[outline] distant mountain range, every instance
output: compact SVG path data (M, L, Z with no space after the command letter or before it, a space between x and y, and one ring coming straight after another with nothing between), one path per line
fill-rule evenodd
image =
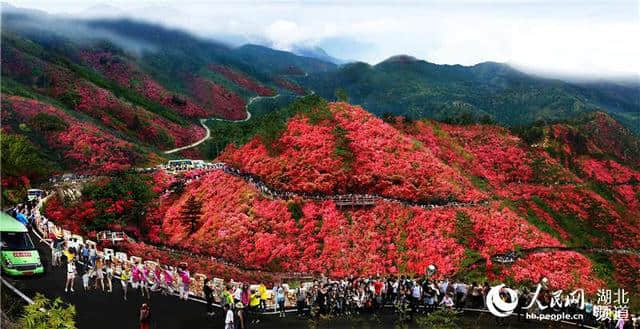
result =
M506 125L525 125L537 121L551 121L568 119L582 113L603 109L636 133L640 132L640 84L631 82L620 83L605 81L571 83L556 79L543 78L528 74L502 63L486 62L471 66L434 64L405 55L392 57L376 65L361 63L346 64L333 71L308 76L300 80L301 84L316 91L319 95L331 98L337 89L344 89L351 103L360 104L377 114L388 112L416 118L427 117L439 119L454 119L464 116L476 119L490 119Z
M234 48L223 43L197 37L182 31L125 19L99 19L81 20L58 18L36 11L19 9L3 4L3 41L9 36L32 42L77 64L84 65L77 57L77 52L84 49L99 49L121 54L131 60L143 71L172 93L192 94L194 77L201 77L221 85L248 101L252 94L209 69L213 64L226 67L275 90L300 94L312 91L328 99L335 99L336 91L341 90L351 103L362 105L379 116L387 113L415 118L431 118L454 121L493 121L509 126L530 124L537 121L553 121L569 119L577 115L600 110L606 112L636 133L640 133L640 84L636 81L613 81L571 82L534 76L503 63L487 62L472 66L450 65L439 65L404 55L395 56L375 65L358 62L347 63L328 54L320 48L297 46L292 53L250 44Z

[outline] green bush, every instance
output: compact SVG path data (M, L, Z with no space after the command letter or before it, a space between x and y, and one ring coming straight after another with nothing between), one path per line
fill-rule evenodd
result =
M72 329L76 328L75 322L76 310L73 305L65 305L59 297L52 301L38 293L34 299L34 304L29 305L24 308L24 313L20 319L19 322L22 328L27 329Z
M63 120L59 117L55 115L44 113L39 113L29 120L29 124L36 129L43 131L60 131L68 129L68 124Z

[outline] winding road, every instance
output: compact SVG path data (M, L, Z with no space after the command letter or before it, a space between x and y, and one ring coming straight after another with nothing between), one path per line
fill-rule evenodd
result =
M251 97L245 106L245 110L247 115L245 119L237 120L230 120L213 117L209 118L204 118L199 120L200 124L206 131L205 136L201 139L191 144L162 152L165 154L170 154L178 152L195 147L199 145L207 140L211 137L211 132L207 125L205 124L207 120L212 120L228 122L244 122L250 120L251 116L251 112L249 110L249 106L254 102L261 99L267 99L269 98L274 99L280 96L280 94L277 94L273 96L257 96Z

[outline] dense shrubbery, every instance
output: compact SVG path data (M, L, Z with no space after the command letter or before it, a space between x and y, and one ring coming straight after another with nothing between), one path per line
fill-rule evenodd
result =
M82 191L82 198L76 203L68 205L57 196L51 199L46 205L46 215L53 220L73 229L77 232L93 232L113 228L125 228L135 235L139 235L139 229L144 223L144 214L148 211L149 203L155 195L152 189L151 178L131 171L117 173L108 178L104 178L99 181L86 185Z
M132 144L116 137L106 131L102 130L88 122L78 120L57 107L37 101L20 97L3 95L3 99L12 106L3 106L2 116L11 116L18 122L39 122L45 114L48 121L55 116L59 119L53 119L54 125L60 126L60 121L64 122L63 126L67 125L65 130L50 129L42 131L42 138L48 147L62 152L62 160L71 168L93 172L99 171L104 172L116 171L128 168L135 164L144 161L139 149Z

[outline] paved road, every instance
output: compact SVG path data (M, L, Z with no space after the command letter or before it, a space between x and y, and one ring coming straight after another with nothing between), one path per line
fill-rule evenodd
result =
M152 329L200 329L223 328L222 310L217 309L215 317L206 316L204 304L194 301L180 301L174 296L164 296L152 293L150 301L141 297L139 292L129 289L128 302L122 299L123 294L119 281L114 279L114 289L112 293L93 290L88 292L82 292L81 281L77 279L74 293L64 293L65 272L63 267L53 268L49 266L51 258L49 245L38 241L38 248L48 271L44 276L21 279L7 279L11 283L32 299L38 291L50 298L60 297L64 301L75 305L77 312L77 328L82 329L116 329L139 328L137 315L140 305L146 302L152 307ZM340 318L329 320L313 321L313 327L346 329L363 327L378 328L395 328L396 316L389 309L378 317L358 316L352 319ZM271 315L260 315L261 323L249 327L265 329L288 328L311 328L309 319L289 313L284 319ZM463 327L486 328L495 328L495 320L491 315L484 313L466 313L461 318ZM540 327L540 323L535 321L520 322L511 317L509 321L509 328L531 329ZM545 322L545 327L556 328L573 328L565 324ZM410 323L407 328L416 328L415 324ZM36 236L31 235L34 242L39 240Z
M205 125L206 121L211 120L230 122L243 122L248 121L251 117L251 113L249 110L249 106L254 102L260 99L267 98L276 98L280 96L280 94L277 94L273 96L257 96L251 97L245 106L245 110L247 115L245 119L237 120L229 120L212 117L213 118L208 118L200 119L200 123L204 128L206 132L205 136L201 139L191 144L166 151L164 151L165 154L169 154L174 153L198 146L199 145L207 140L212 136L210 130L206 124Z
M38 291L50 298L60 297L65 301L75 305L77 312L78 329L115 329L138 328L137 311L142 303L147 302L151 306L154 325L152 329L188 329L211 328L223 328L223 321L220 309L214 319L205 315L205 305L194 301L180 301L174 296L164 296L157 294L152 294L150 300L143 299L137 291L129 289L128 302L122 299L123 293L119 281L114 278L114 289L112 293L97 291L83 292L81 280L76 280L74 293L64 293L65 270L61 267L52 269L50 265L50 252L46 243L38 243L38 248L47 266L47 272L44 276L24 279L9 279L9 281L28 296L33 297ZM33 240L37 242L37 237L33 236Z

